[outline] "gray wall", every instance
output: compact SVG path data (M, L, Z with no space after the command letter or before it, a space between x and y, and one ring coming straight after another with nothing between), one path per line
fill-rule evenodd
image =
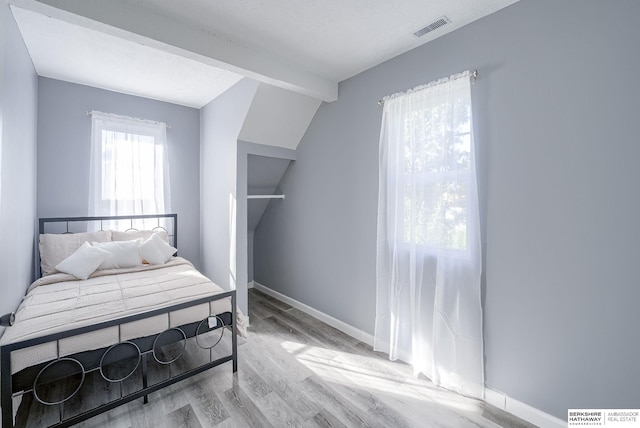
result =
M54 216L87 216L89 191L91 120L85 113L93 110L165 122L170 126L167 133L171 187L171 211L178 213L180 255L192 261L196 266L200 266L200 235L199 224L200 208L199 187L200 183L199 170L199 110L187 107L56 80L40 77L38 91L38 188L37 211L39 217Z
M0 0L0 235L3 244L0 248L0 313L12 312L18 305L34 275L33 263L36 195L36 127L37 78L32 64L15 22L6 1Z
M288 201L267 211L255 233L254 280L372 334L375 309L375 253L378 147L381 111L376 102L380 97L467 69L478 69L480 77L472 88L485 247L484 320L487 386L565 420L567 408L636 408L640 381L640 343L637 332L640 321L640 281L638 273L640 233L637 216L640 211L640 120L640 58L638 54L640 1L523 0L492 15L341 83L339 101L321 106L297 151L297 158L280 185Z
M237 289L238 305L243 312L247 314L247 280L238 281L237 276L236 232L238 228L236 224L238 205L236 193L238 136L258 86L256 81L244 78L200 110L201 124L200 134L201 142L200 154L201 176L201 249L203 260L203 273L226 290ZM245 265L241 268L246 272Z

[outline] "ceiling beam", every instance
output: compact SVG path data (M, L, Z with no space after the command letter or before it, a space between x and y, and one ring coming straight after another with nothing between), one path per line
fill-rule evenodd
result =
M238 42L222 34L216 34L169 18L140 7L134 3L120 0L45 0L10 0L9 3L19 7L76 25L114 36L237 73L261 82L276 86L328 102L335 101L338 95L338 84L300 67L286 62L269 53Z

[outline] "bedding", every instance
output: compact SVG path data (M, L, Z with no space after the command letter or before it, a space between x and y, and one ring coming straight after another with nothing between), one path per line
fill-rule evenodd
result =
M126 241L138 239L142 239L144 241L148 240L153 235L157 235L169 244L169 238L168 234L166 230L162 228L158 228L150 230L140 230L118 231L115 230L111 231L111 241Z
M49 275L57 272L55 266L70 256L86 242L108 242L112 240L111 231L99 231L95 232L91 232L67 234L41 234L39 237L39 248L41 271L43 276Z
M15 325L6 329L0 340L0 345L6 344L141 313L205 297L224 291L194 268L191 263L181 257L173 257L164 265L147 265L117 269L96 270L87 280L79 280L72 275L64 273L52 273L37 280L30 286L26 295L16 312ZM159 333L169 328L202 320L212 315L231 311L231 299L227 298L154 317L96 331L90 333L11 352L12 370L13 374L26 367L78 352L96 349L112 345L120 341ZM246 330L242 315L238 313L238 334L245 336Z
M71 255L55 266L56 270L60 272L69 274L79 279L87 279L105 260L111 256L111 253L103 249L91 245L86 241L82 246Z
M139 250L142 243L142 239L137 239L135 240L126 241L98 242L92 242L91 245L104 250L110 253L110 257L103 261L98 270L125 268L134 267L142 265L142 262Z
M159 234L154 234L142 244L139 249L139 254L144 261L150 264L158 265L166 263L177 251L177 249L168 244Z

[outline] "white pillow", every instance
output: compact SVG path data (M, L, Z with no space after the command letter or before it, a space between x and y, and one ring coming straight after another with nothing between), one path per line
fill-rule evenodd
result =
M93 242L92 245L101 249L105 250L110 253L110 257L103 261L101 265L97 268L100 270L118 268L123 268L141 266L142 262L140 256L139 249L142 242L141 238L136 240L125 241L101 242L103 243Z
M111 241L126 241L130 240L141 239L145 241L155 234L158 234L161 238L167 242L169 242L169 237L167 231L161 228L150 230L131 230L123 232L121 231L111 231Z
M139 250L140 256L150 264L155 264L157 265L165 263L176 253L177 249L169 245L162 237L157 234L156 233L141 245Z
M80 279L87 279L104 261L110 257L110 253L100 248L92 246L87 242L84 242L74 253L55 266L58 271L70 274Z
M86 242L96 241L97 242L104 242L111 241L111 231L98 231L94 232L65 234L41 234L39 238L39 249L42 275L45 276L56 272L55 266L70 256Z

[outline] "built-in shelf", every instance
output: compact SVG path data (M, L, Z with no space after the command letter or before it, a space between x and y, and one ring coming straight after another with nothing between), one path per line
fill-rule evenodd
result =
M285 195L283 194L279 194L281 195L247 195L247 198L250 199L285 199Z

